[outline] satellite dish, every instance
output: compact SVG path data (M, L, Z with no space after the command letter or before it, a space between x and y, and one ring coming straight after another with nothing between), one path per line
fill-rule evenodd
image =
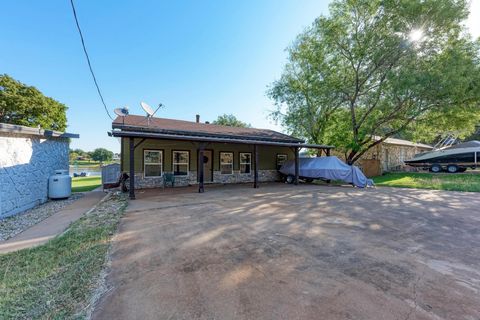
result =
M142 108L147 114L147 118L148 126L150 121L150 120L161 107L163 107L163 105L161 104L159 104L158 108L154 111L152 107L146 103L144 102L142 102L140 103Z
M128 107L124 107L122 108L116 108L114 109L114 113L118 116L123 117L127 116L129 114Z
M154 115L156 111L153 110L147 103L143 102L139 103L141 104L142 109L146 112L148 117L153 117L153 115Z
M114 109L114 113L118 116L122 117L122 121L124 124L124 121L125 117L129 114L128 107L124 106L126 107L120 108L116 108Z

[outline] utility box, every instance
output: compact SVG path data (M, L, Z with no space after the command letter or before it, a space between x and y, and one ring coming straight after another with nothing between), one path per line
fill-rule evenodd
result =
M112 164L108 165L102 166L102 185L104 186L114 184L119 182L120 174L121 174L120 169L120 164L116 163Z

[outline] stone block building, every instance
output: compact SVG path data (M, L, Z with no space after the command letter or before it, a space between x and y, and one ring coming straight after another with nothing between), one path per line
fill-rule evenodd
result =
M0 123L0 218L13 215L47 201L48 197L48 178L58 169L68 170L69 164L69 138L78 138L78 135L23 126Z
M354 164L359 166L366 175L370 177L380 175L385 172L406 171L414 171L418 169L405 165L404 161L412 159L415 154L430 151L434 148L429 145L396 138L388 138L368 151ZM337 154L341 159L344 155ZM374 139L379 139L379 137L374 137Z

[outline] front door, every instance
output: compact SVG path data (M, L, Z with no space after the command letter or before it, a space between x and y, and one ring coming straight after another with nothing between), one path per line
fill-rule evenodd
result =
M209 182L213 181L213 171L212 173L213 165L213 158L212 151L210 150L204 150L203 155L204 153L204 164L203 162L204 170L204 180L205 182Z

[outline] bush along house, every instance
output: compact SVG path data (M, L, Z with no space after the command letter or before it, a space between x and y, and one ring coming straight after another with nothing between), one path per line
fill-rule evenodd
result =
M175 186L198 185L200 193L204 191L204 185L210 183L224 184L231 183L252 183L256 189L259 182L280 181L278 169L288 159L298 159L300 148L313 148L323 150L326 155L330 155L331 146L306 144L302 140L271 130L263 129L231 127L204 123L200 123L198 114L196 122L132 115L117 117L112 124L112 132L108 134L121 139L121 170L130 176L129 186L130 198L135 199L135 189L161 187L166 174L175 175ZM298 184L298 161L296 161L296 181Z

